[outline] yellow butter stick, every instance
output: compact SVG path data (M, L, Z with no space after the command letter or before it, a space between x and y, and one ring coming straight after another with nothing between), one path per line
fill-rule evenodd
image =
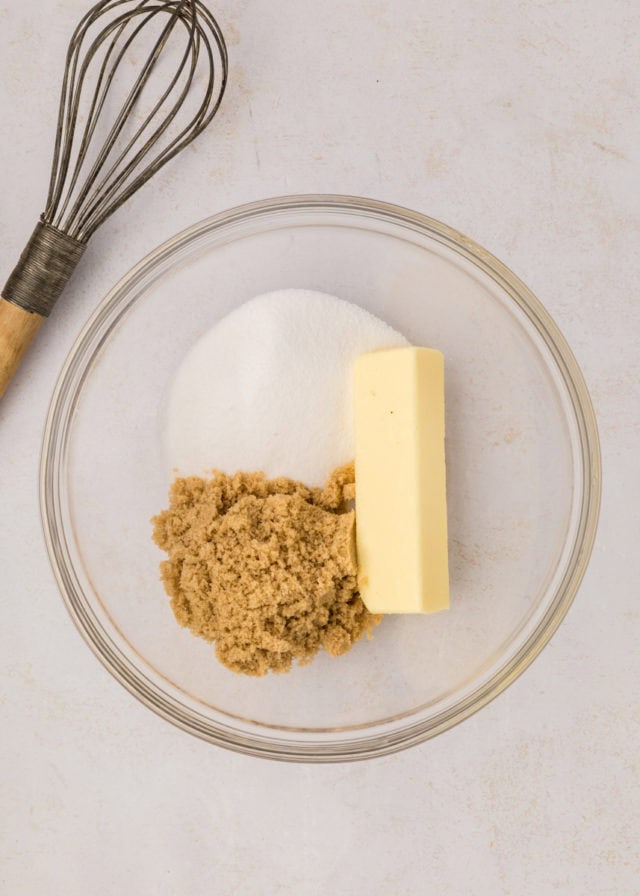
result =
M367 353L356 359L354 373L354 403L356 490L356 533L360 592L366 606L372 613L432 613L449 607L449 590L444 429L444 359L441 352L428 348L406 347Z

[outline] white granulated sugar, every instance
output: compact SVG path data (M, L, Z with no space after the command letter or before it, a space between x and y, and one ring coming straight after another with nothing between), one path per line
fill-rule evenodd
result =
M270 477L284 475L312 485L323 485L332 469L351 460L354 454L352 394L352 365L357 356L368 351L407 344L407 340L384 322L355 305L326 294L308 290L288 289L256 297L225 317L197 342L182 362L170 389L166 405L165 446L169 469L184 475L200 475L215 467L228 473L263 470Z

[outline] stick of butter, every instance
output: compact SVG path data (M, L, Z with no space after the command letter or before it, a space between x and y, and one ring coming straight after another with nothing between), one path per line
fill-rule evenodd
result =
M360 592L367 609L374 613L431 613L447 608L449 604L444 426L444 359L441 352L429 348L403 347L364 354L357 358L354 369L354 408L356 487L356 531Z

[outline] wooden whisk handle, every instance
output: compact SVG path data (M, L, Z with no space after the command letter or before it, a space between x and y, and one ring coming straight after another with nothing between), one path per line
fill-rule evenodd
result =
M19 366L24 355L34 339L45 318L39 314L28 311L0 297L0 398L1 398Z

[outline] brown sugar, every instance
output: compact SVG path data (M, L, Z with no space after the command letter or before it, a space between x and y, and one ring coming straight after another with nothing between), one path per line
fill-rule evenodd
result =
M176 479L171 488L169 509L154 517L154 542L170 556L161 565L161 575L177 621L195 634L215 644L216 657L231 670L254 676L289 671L294 660L307 664L321 648L334 657L346 653L363 634L369 636L382 617L368 613L357 591L355 544L355 512L347 506L354 496L354 472L352 464L334 470L323 490L284 478L268 480L263 473L238 473L231 477L216 471L210 480L194 477Z

